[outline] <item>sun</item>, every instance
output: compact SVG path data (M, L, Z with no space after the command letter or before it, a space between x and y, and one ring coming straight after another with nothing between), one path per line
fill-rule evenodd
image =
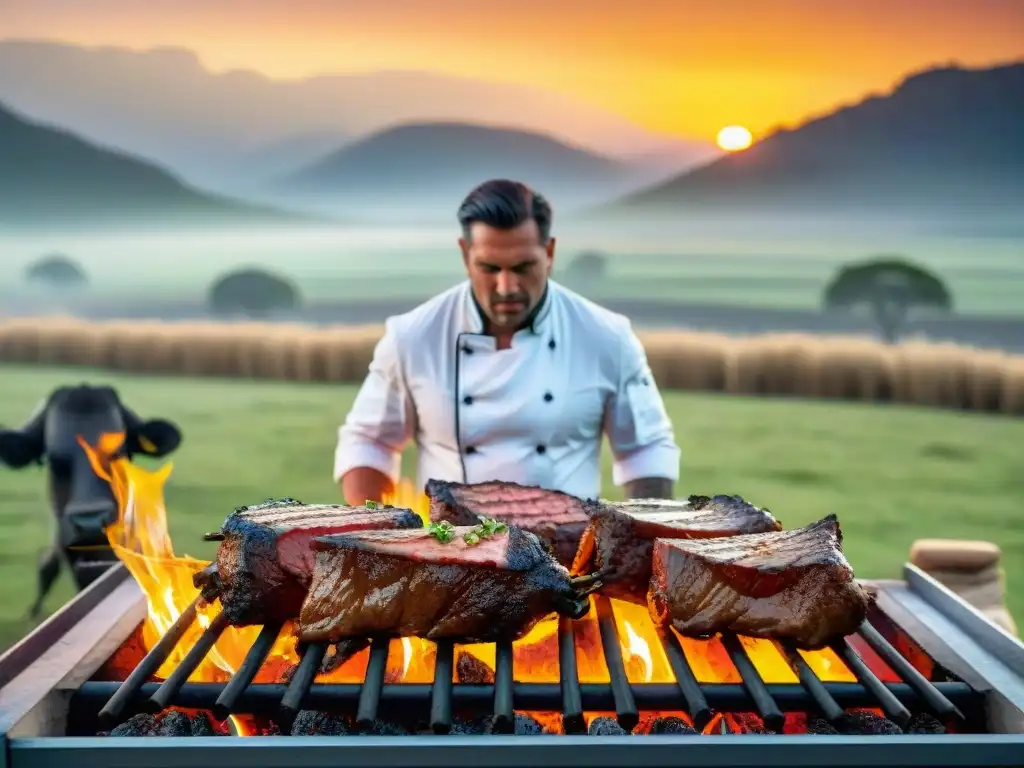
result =
M753 141L751 132L744 127L736 125L723 127L717 135L717 143L720 148L727 151L732 152L743 150L749 148Z

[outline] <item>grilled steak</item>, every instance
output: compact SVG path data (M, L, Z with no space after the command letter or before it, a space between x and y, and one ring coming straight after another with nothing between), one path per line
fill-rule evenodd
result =
M712 538L782 530L781 526L767 510L758 509L738 497L722 496L713 497L692 496L686 501L652 499L602 503L592 514L589 524L584 532L571 570L575 574L601 572L604 583L600 592L608 597L642 604L646 602L651 573L651 554L655 538Z
M312 582L300 614L299 631L301 641L324 643L365 636L414 636L433 640L452 639L467 643L490 642L503 638L516 639L527 633L537 622L554 611L576 617L584 616L590 605L585 593L595 585L588 577L572 581L567 570L552 558L533 534L511 526L469 543L463 538L481 527L448 527L445 541L433 530L366 531L315 538L316 562Z
M430 519L435 522L446 521L457 526L473 526L483 518L496 519L533 533L550 548L558 562L568 568L572 565L580 538L589 520L592 503L564 493L510 482L492 481L475 484L464 484L430 479L425 490L430 499Z
M727 631L762 638L789 639L802 648L820 648L831 640L853 633L865 618L870 596L854 578L853 570L842 553L842 534L836 517L832 515L799 529L712 539L657 539L654 544L653 566L648 603L651 616L659 625L670 625L685 636L701 636Z
M314 537L347 531L422 528L422 519L411 510L387 507L373 508L336 505L306 505L293 499L284 499L236 509L226 520L220 532L207 537L221 540L215 563L194 577L194 584L208 596L219 595L224 612L234 625L254 625L274 621L286 621L297 617L308 588L315 556L309 545Z

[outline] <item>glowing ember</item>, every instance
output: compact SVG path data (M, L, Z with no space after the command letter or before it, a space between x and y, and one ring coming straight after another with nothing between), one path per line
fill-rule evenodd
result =
M172 472L171 463L152 472L115 456L123 443L123 435L104 435L94 448L79 440L88 454L95 473L110 483L119 507L118 521L107 529L109 543L136 580L148 601L148 615L142 631L146 649L151 648L198 595L191 577L210 563L175 553L168 531L163 489ZM632 683L671 683L675 679L645 606L611 601L628 676ZM521 682L558 682L557 620L545 620L514 645L514 678ZM224 682L238 669L261 627L229 628L189 679L194 682ZM435 655L433 643L415 638L392 640L385 678L392 682L429 683L433 681ZM719 639L678 638L697 679L703 683L737 683L741 680ZM609 680L598 629L595 610L575 625L579 676L581 683L601 683ZM762 678L769 683L796 683L797 677L775 642L740 638ZM298 662L295 634L286 626L255 682L280 682L288 668ZM831 651L801 652L812 669L824 681L853 682L856 678ZM206 604L199 609L199 619L156 674L166 679L220 608ZM413 510L426 520L429 512L428 499L404 479L391 497L380 501ZM341 666L317 678L317 682L362 682L368 659L367 649ZM469 645L456 648L456 655L467 652L494 670L494 645ZM235 719L236 732L249 732L244 723ZM872 668L885 667L866 657ZM884 680L892 675L877 669Z

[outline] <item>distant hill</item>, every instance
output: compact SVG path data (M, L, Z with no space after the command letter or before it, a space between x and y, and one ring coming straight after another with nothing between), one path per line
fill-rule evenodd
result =
M156 224L162 222L182 222L210 224L252 222L279 223L298 222L300 217L203 193L186 185L159 167L115 151L98 147L60 129L35 123L0 104L0 225L29 227L44 224L49 228L89 226L131 226Z
M458 123L441 122L404 125L392 128L351 144L280 180L278 190L303 197L329 200L346 208L357 206L377 208L386 203L389 207L422 210L442 209L451 213L465 194L485 179L503 177L524 181L547 195L555 206L566 207L585 199L589 202L611 198L650 179L651 171L590 152L538 133Z
M935 214L947 211L986 213L1024 211L1024 62L986 69L937 68L909 76L888 95L872 97L790 130L780 130L745 151L724 157L657 186L625 198L601 213L614 209L635 215L640 211L679 214L711 207L750 211L785 211L835 209L898 213L918 211Z
M217 72L207 69L193 52L179 47L139 51L113 47L84 47L53 40L0 40L0 100L18 110L67 127L85 137L154 160L205 187L233 193L246 192L253 178L265 181L297 168L299 163L285 169L279 162L286 156L310 160L316 136L363 137L399 124L446 121L503 126L542 133L612 156L658 152L661 168L674 172L708 159L709 145L654 133L612 112L553 91L422 71L384 71L275 80L252 70Z

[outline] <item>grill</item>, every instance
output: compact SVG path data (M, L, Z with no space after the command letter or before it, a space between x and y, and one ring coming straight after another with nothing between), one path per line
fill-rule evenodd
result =
M299 662L288 684L253 683L282 627L264 626L232 680L222 684L187 682L228 624L217 616L164 682L150 680L197 618L193 604L121 682L96 679L98 671L132 638L146 615L146 601L122 565L117 565L0 659L0 724L5 737L0 767L97 766L394 766L662 766L682 764L697 766L1024 766L1024 646L921 571L905 565L904 581L876 581L877 606L857 634L832 648L857 678L857 683L822 682L796 650L781 646L800 683L766 684L738 637L723 636L721 641L742 683L699 683L674 632L659 637L676 681L672 683L629 683L610 602L597 597L595 611L609 682L581 684L577 670L577 623L562 618L557 631L559 682L517 682L511 643L496 645L493 684L453 683L455 645L437 643L433 684L385 683L389 642L373 641L362 684L317 683L315 679L326 648L314 645L301 649ZM232 713L270 718L286 730L301 708L344 713L366 727L379 718L415 715L429 726L425 733L413 736L261 736L245 738L106 737L95 734L137 712L159 712L169 707L210 711L218 721ZM808 714L837 722L851 708L875 708L896 724L906 725L912 713L928 712L947 725L943 735L818 735L790 732L792 723ZM585 713L610 713L627 732L647 713L683 711L704 735L586 736ZM524 736L511 734L516 712L557 712L566 735ZM450 735L461 711L493 715L494 736ZM868 663L874 653L898 676L899 682L883 682ZM777 734L733 733L740 716Z

